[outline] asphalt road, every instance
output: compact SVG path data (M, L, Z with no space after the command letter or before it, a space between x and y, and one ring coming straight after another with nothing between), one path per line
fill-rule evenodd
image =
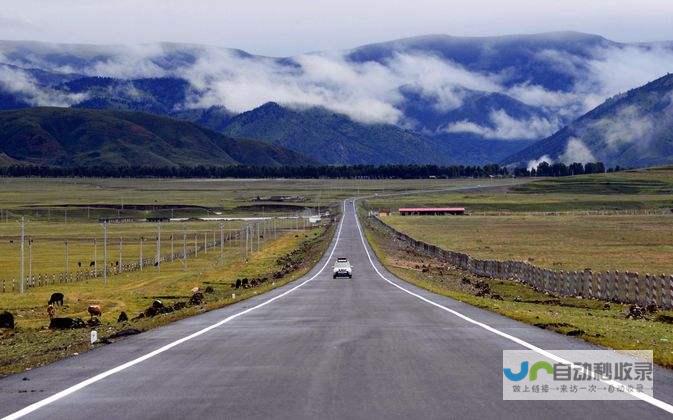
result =
M486 419L593 418L628 419L672 417L670 413L645 401L502 401L502 349L524 349L520 344L446 310L446 308L545 350L595 348L582 341L520 323L419 289L393 277L373 257L370 262L349 202L342 227L322 261L304 278L268 293L216 311L189 318L41 368L0 380L0 417L21 411L29 418L69 419L122 418L283 418L360 419L473 418ZM658 368L655 373L655 398L669 404L673 402L673 372ZM354 279L333 279L329 270L336 256L347 256L354 266Z

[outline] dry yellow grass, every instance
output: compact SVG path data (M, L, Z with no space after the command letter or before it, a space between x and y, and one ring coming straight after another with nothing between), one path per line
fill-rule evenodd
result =
M596 271L613 270L658 274L662 273L673 274L673 223L673 215L584 216L579 215L546 216L542 215L511 215L513 216L414 217L390 216L384 221L413 237L448 249L467 253L478 258L508 260L526 260L536 265L555 269L578 270L589 268Z

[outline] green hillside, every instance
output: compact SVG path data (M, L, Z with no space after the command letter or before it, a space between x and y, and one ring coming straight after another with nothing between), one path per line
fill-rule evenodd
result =
M219 166L234 164L262 165L269 166L311 164L311 160L281 147L269 145L258 141L232 139L191 123L144 113L121 111L55 108L32 108L0 112L0 152L12 159L38 164L65 166L111 165L116 166L184 166L207 165Z

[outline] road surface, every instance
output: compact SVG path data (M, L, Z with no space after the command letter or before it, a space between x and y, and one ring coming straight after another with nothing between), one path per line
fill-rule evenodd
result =
M387 272L365 246L357 224L352 204L348 202L341 227L322 261L304 278L283 287L229 307L189 318L68 359L0 380L0 416L59 419L211 418L358 419L476 418L483 419L597 418L626 419L671 417L666 404L673 403L673 373L659 368L655 374L655 398L652 403L641 401L516 402L502 400L502 350L523 348L508 336L545 350L594 348L580 340L533 327L431 293L405 283ZM330 269L335 256L348 256L354 267L354 279L332 279ZM475 322L487 324L491 330Z

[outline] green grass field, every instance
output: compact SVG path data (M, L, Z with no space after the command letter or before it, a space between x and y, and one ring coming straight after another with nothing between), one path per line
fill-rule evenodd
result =
M628 306L588 299L578 299L570 297L558 299L521 284L509 281L477 277L463 271L448 267L440 261L409 253L375 230L366 229L367 237L375 252L387 269L397 276L409 282L438 294L443 295L501 314L519 321L567 335L575 336L586 341L610 348L628 350L654 350L654 362L673 369L673 326L669 323L673 316L672 310L649 315L642 319L633 320L626 317ZM474 284L488 284L492 294L488 296L476 296ZM498 295L498 299L493 298L493 294Z
M293 215L307 208L326 207L348 197L390 193L423 189L437 189L478 184L480 180L281 180L198 179L40 179L6 178L0 180L0 205L3 220L8 210L9 221L23 215L29 219L64 223L68 220L95 222L101 217L115 217L120 216L141 218L158 216L191 217L213 216L220 212L223 216L240 216L278 214ZM299 196L303 199L282 202L256 199L281 195Z
M52 292L58 291L65 294L64 307L57 307L57 316L88 318L87 305L98 304L103 308L102 326L98 327L99 335L106 336L128 327L146 330L188 316L227 305L282 285L300 276L312 267L326 248L331 237L333 227L327 231L323 228L285 232L276 239L270 239L259 249L246 257L237 249L228 247L222 257L219 252L203 253L186 261L186 265L178 261L163 264L160 271L154 267L110 277L106 286L101 278L82 282L32 288L25 293L0 293L0 308L11 311L15 315L16 329L0 334L0 375L16 372L89 349L88 338L89 329L61 331L48 330L49 319L46 310L46 304ZM214 293L206 295L206 303L171 313L124 323L116 323L117 318L123 310L132 319L150 306L155 299L159 299L166 305L189 300L193 287L204 289L209 286L214 288ZM271 275L280 268L279 258L296 250L302 250L298 268L280 279L271 279ZM251 278L264 277L270 279L260 286L249 289L232 289L231 284L238 278Z
M673 274L673 214L669 210L673 205L671 193L673 186L673 170L656 170L540 180L511 187L463 193L442 193L405 196L393 199L375 198L367 201L369 208L396 208L404 206L465 206L470 216L401 216L394 214L385 218L385 222L413 237L451 250L464 252L482 259L523 260L541 266L562 270L615 270L657 274ZM637 211L633 214L611 214L611 211L632 211L636 209L657 211L656 215ZM568 212L556 215L539 212Z

